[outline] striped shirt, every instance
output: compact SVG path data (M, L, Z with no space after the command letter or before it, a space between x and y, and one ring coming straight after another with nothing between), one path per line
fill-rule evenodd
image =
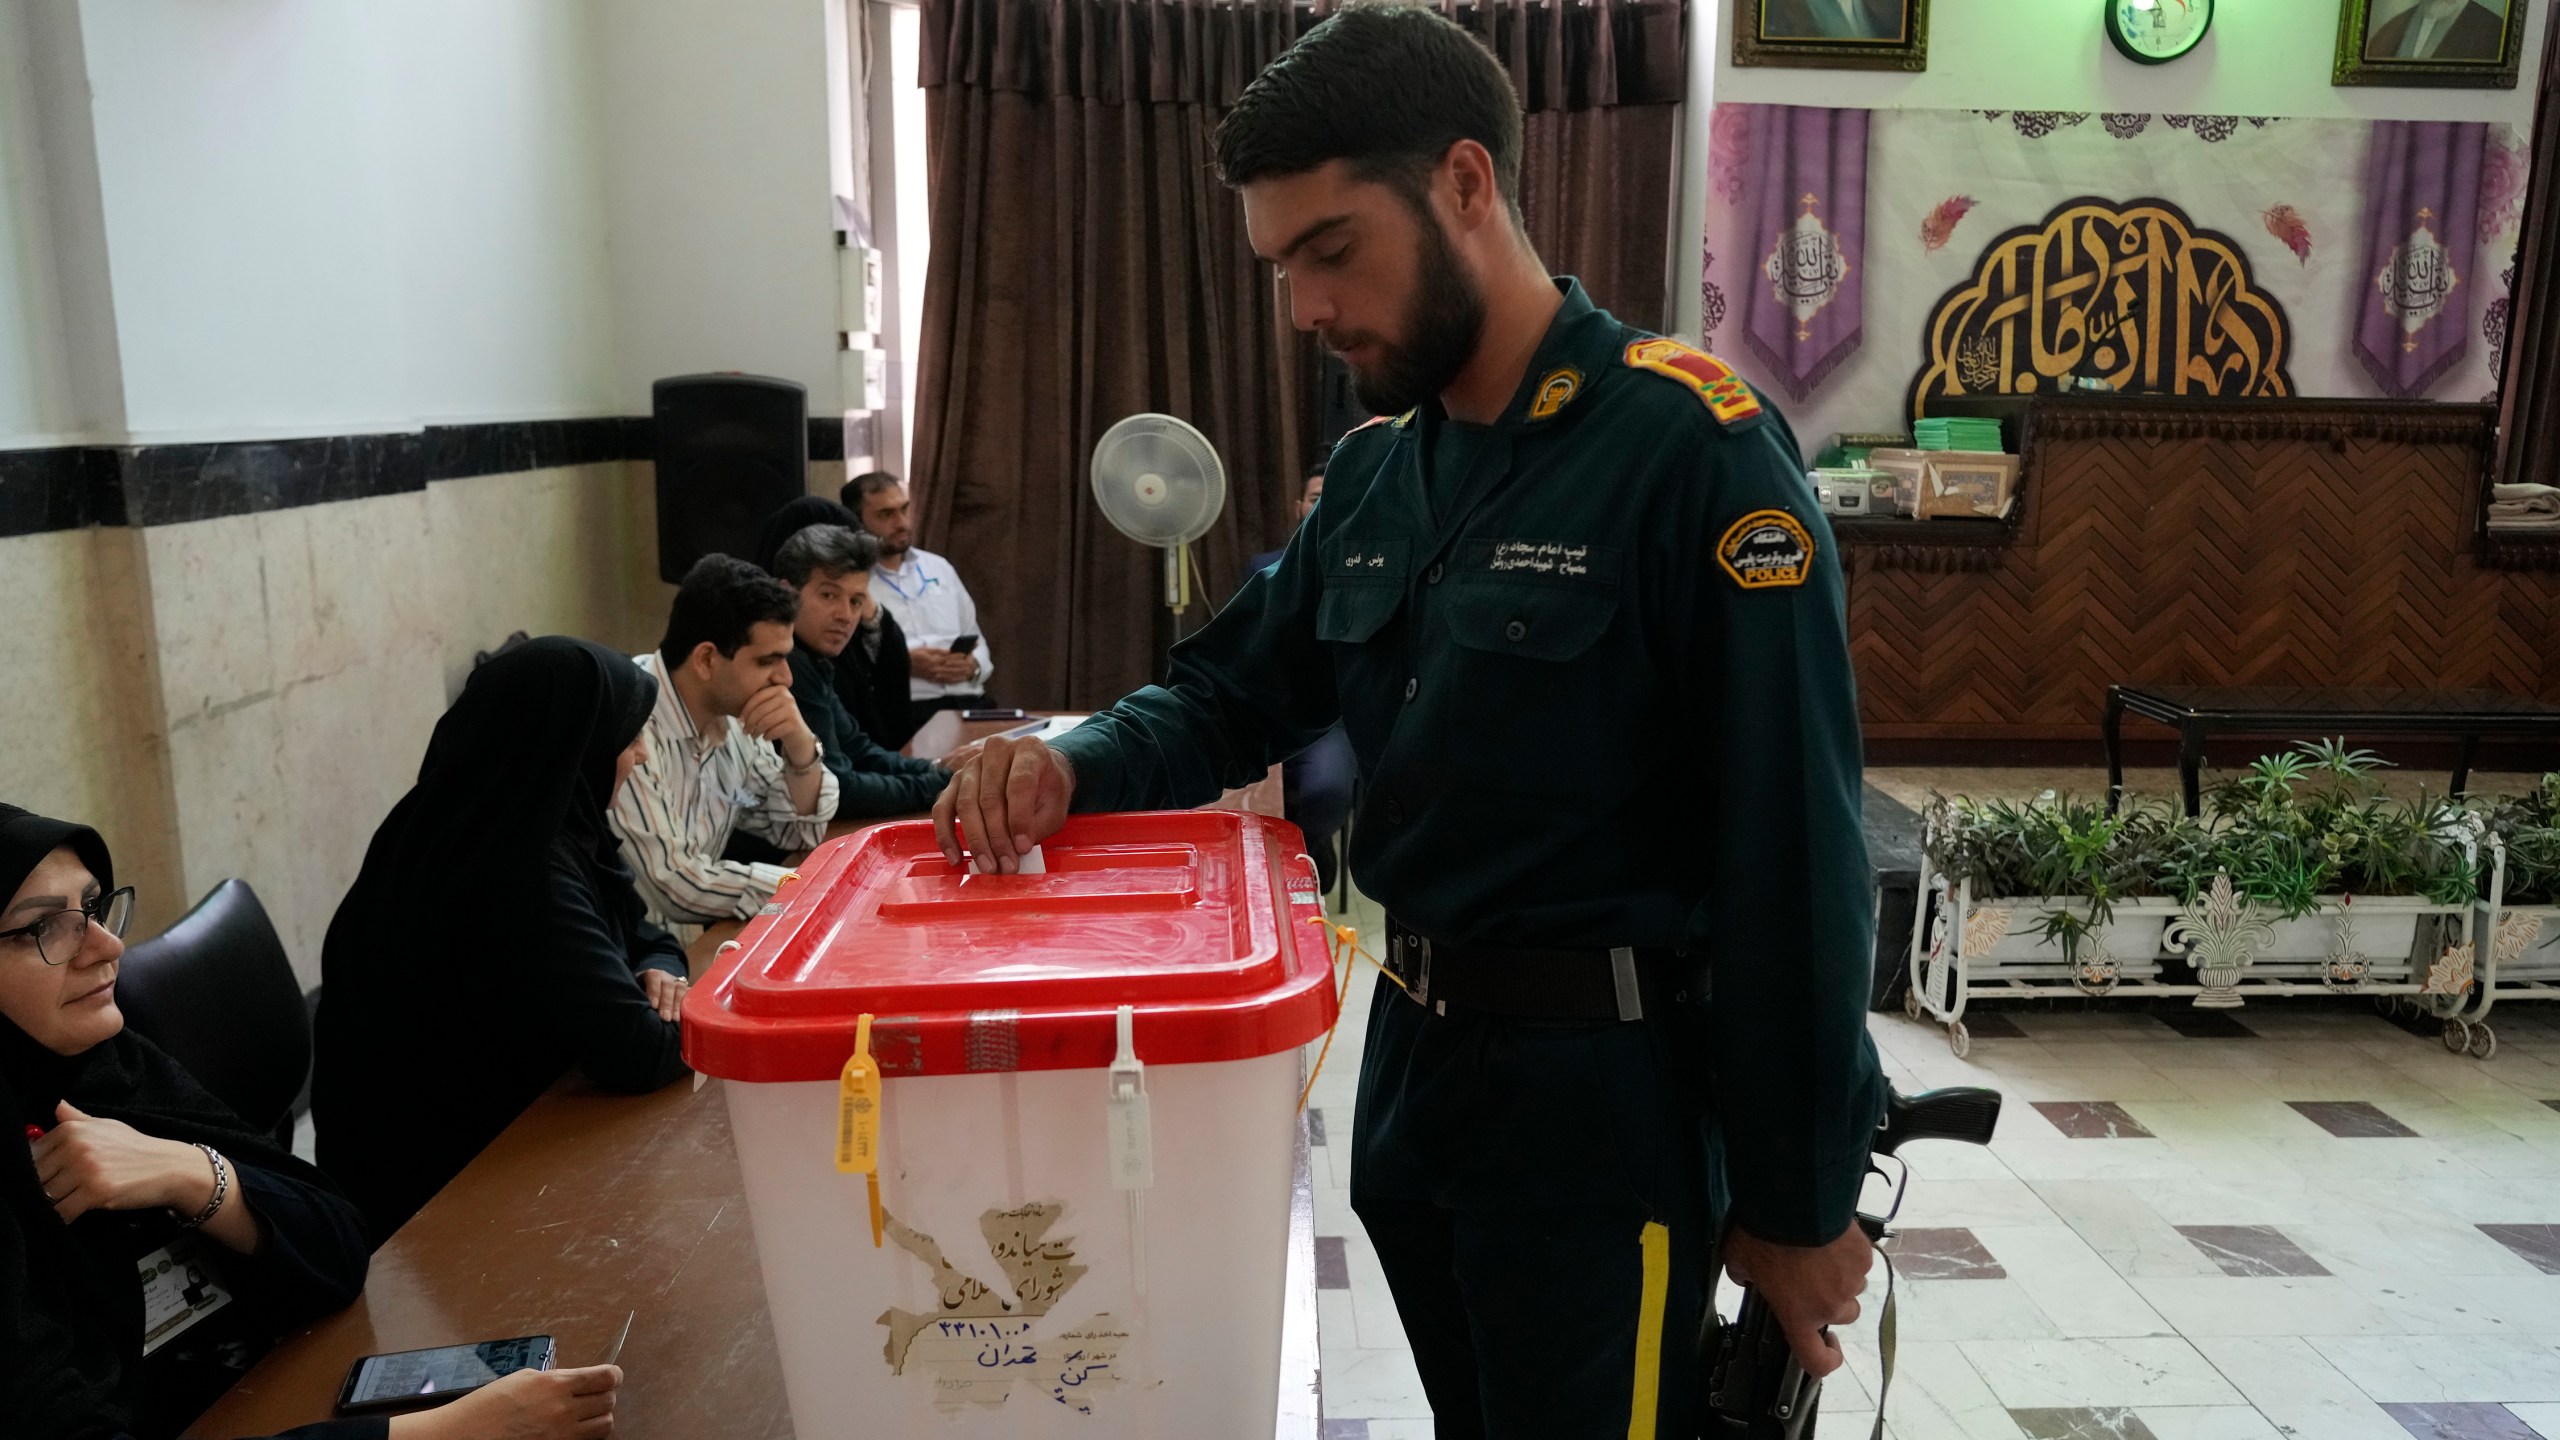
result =
M651 921L661 925L703 925L723 919L752 917L769 900L787 871L778 865L742 863L721 858L734 831L743 831L791 852L820 844L839 797L835 777L822 771L820 792L812 814L797 814L788 793L784 760L772 742L751 737L731 718L722 718L723 735L709 740L698 729L655 653L635 656L635 663L660 681L657 702L646 727L650 754L618 791L608 815Z

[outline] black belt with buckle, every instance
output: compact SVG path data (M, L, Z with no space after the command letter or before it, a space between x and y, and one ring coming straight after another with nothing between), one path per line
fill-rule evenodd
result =
M1412 1000L1444 1016L1451 1007L1517 1018L1565 1021L1634 1021L1688 999L1686 967L1677 951L1656 948L1564 949L1495 948L1437 943L1389 917L1387 965Z

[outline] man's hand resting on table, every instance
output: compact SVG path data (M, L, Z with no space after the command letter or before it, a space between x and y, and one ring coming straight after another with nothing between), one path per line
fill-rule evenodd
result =
M439 1409L394 1417L390 1424L390 1440L600 1440L612 1434L615 1393L623 1377L619 1366L603 1365L563 1371L516 1371Z
M965 842L969 866L975 873L1017 873L1021 856L1060 828L1067 816L1074 787L1073 769L1064 756L1037 738L1012 739L995 735L957 765L933 809L937 835L946 858L955 866L963 863Z
M1756 1285L1777 1316L1795 1358L1806 1374L1818 1380L1840 1366L1844 1357L1838 1342L1824 1327L1853 1324L1861 1313L1857 1297L1864 1289L1875 1250L1864 1232L1854 1221L1842 1235L1823 1246L1789 1246L1763 1240L1737 1228L1729 1231L1723 1246L1722 1264L1738 1283Z

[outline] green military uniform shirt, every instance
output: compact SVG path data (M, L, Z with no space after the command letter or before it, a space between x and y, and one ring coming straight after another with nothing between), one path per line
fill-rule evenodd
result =
M1422 442L1438 411L1371 423L1344 437L1327 466L1325 496L1281 557L1173 655L1168 685L1137 692L1057 742L1075 768L1077 811L1196 805L1256 777L1342 720L1367 786L1350 861L1359 884L1403 923L1444 942L1513 947L1680 947L1708 967L1714 1101L1736 1221L1758 1236L1791 1244L1829 1241L1849 1224L1883 1087L1863 1017L1873 954L1871 883L1861 825L1861 746L1837 552L1784 423L1712 357L1620 324L1564 279L1562 304L1515 398L1463 479L1426 486Z

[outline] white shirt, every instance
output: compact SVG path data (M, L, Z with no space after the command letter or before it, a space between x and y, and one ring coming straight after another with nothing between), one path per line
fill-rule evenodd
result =
M973 656L978 665L973 680L948 686L911 673L911 699L921 701L956 695L981 695L994 669L990 645L979 627L974 601L949 562L937 554L913 547L895 571L882 564L873 569L869 592L897 621L909 646L917 648L946 648L961 635L976 634L980 637Z
M796 813L789 795L783 757L771 742L747 735L732 716L721 719L722 734L708 739L698 730L657 653L634 656L636 663L659 681L657 701L646 725L650 755L624 782L607 814L651 922L666 926L694 926L730 918L752 918L771 897L788 871L779 865L739 863L721 858L734 830L743 830L788 851L805 850L821 843L838 798L837 780L822 769L814 813Z

